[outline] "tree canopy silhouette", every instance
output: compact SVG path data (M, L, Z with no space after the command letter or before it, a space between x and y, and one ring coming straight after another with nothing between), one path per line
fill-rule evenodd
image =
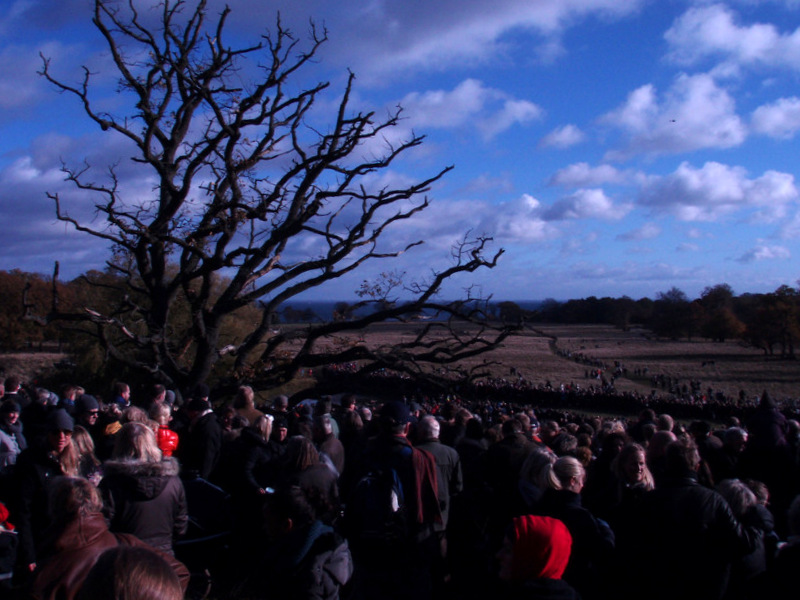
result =
M306 41L298 38L277 19L274 28L251 46L233 47L227 43L226 24L230 8L211 18L204 0L194 3L166 0L159 5L158 23L137 12L138 3L95 0L93 22L105 41L118 74L121 101L130 103L114 114L92 98L93 73L85 66L82 80L71 84L54 75L50 59L43 56L42 75L59 90L73 96L102 131L121 135L136 147L132 160L148 169L156 183L150 195L125 195L117 167L101 182L90 167L63 166L67 179L92 197L102 225L72 216L65 200L52 193L58 218L83 233L108 241L115 250L108 267L118 275L118 300L114 306L90 306L68 313L54 304L40 322L87 320L110 356L174 386L189 387L207 378L225 356L232 374L267 386L289 378L301 368L354 360L365 370L385 367L421 374L426 363L448 365L497 345L511 329L490 326L468 288L455 304L437 299L443 284L455 275L495 265L503 250L489 251L490 237L466 235L453 249L449 264L418 282L392 276L363 285L360 307L374 305L374 309L342 320L276 330L277 315L287 301L361 268L367 262L394 258L422 243L419 239L391 248L384 242L386 230L428 208L430 187L453 167L446 167L409 185L377 187L374 177L424 141L415 133L402 141L388 142L401 117L401 108L382 117L350 107L355 75L350 73L328 127L313 126L312 109L330 83L301 87L299 72L310 69L328 33L311 23ZM445 317L426 323L404 347L373 349L361 344L333 351L319 343L326 337L424 311L437 311ZM261 310L251 329L234 342L221 343L227 318L256 304ZM466 336L463 321L475 323Z

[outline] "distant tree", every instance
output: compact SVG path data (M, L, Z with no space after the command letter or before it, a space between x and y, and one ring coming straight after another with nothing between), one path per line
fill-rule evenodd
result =
M502 301L497 304L497 311L501 321L509 323L520 323L525 319L526 313L517 303L510 301Z
M677 339L687 335L691 328L691 313L690 302L686 294L675 286L666 292L659 292L654 303L650 326L656 335Z
M706 337L715 341L723 342L727 339L739 337L745 332L745 326L736 315L733 308L734 293L731 287L726 283L704 288L699 301L704 311L701 333Z
M795 342L800 336L800 291L783 284L775 292L750 297L746 319L746 330L743 336L749 343L763 350L766 355L774 356L776 346L780 349L779 353L782 358L795 358Z
M72 217L59 194L52 194L58 219L112 244L116 252L108 267L119 277L113 304L67 312L53 302L48 315L34 309L42 304L29 297L27 316L40 322L87 322L109 357L171 385L189 387L209 377L219 365L234 376L254 379L254 385L269 386L292 377L300 368L358 360L365 370L387 367L422 375L429 362L445 367L494 347L511 332L508 327L489 330L466 289L467 302L443 303L436 296L451 277L495 265L503 250L488 254L489 237L465 238L453 248L451 264L420 282L403 280L400 288L385 288L366 300L379 309L356 319L274 331L275 318L290 299L360 269L365 263L395 257L423 242L414 240L402 247L386 248L384 232L428 207L427 192L451 167L404 187L375 188L367 178L386 169L424 140L413 133L406 141L389 142L400 118L400 109L383 117L350 109L354 75L347 78L336 113L327 129L313 124L312 110L328 82L302 88L294 81L299 70L312 65L327 33L311 26L306 49L278 20L275 30L251 46L230 47L225 29L229 7L208 25L206 0L191 4L173 0L159 2L159 21L154 24L137 12L137 1L95 0L93 22L105 41L119 77L119 113L107 113L108 104L96 102L90 93L93 73L86 67L82 81L68 84L54 76L49 58L43 57L42 75L55 87L80 102L91 122L129 141L136 148L131 160L148 168L155 183L152 194L138 200L125 196L114 167L105 181L94 176L90 167L63 167L67 178L80 190L96 197L96 210L106 221L99 225ZM329 336L428 309L449 317L423 329L427 337L394 352L360 346L332 352L319 342ZM257 304L260 315L245 336L225 344L225 328L231 317ZM477 323L474 335L464 336L463 322Z

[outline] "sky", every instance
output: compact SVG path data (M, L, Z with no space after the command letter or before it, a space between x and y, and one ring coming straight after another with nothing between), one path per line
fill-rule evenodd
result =
M326 0L209 0L210 14L230 5L229 39L247 43L274 27L279 12L283 25L304 36L310 20L327 28L329 40L297 81L331 81L329 97L320 100L318 119L335 108L350 70L357 76L350 106L382 114L401 104L404 116L394 135L425 134L426 142L381 177L386 181L423 179L450 165L455 168L430 189L431 207L385 233L385 247L400 247L417 238L426 242L391 263L377 263L310 295L309 299L350 299L359 282L391 269L404 274L404 281L423 281L450 259L451 247L467 233L491 236L493 250L505 250L496 268L458 278L441 293L456 298L467 290L499 300L573 299L597 296L652 298L675 287L695 299L707 287L725 283L737 294L770 292L782 285L798 286L800 246L800 86L800 0L733 0L726 2L678 0ZM152 195L152 176L132 166L129 147L91 122L75 98L60 93L39 75L45 55L54 74L69 82L79 81L83 64L94 74L93 99L113 112L126 110L103 39L92 24L90 0L4 0L0 12L0 268L51 274L58 259L64 280L103 266L110 253L103 243L56 220L51 194L58 193L72 214L91 220L93 199L65 181L61 167L89 165L98 181L113 163L129 195ZM156 1L134 0L144 14Z

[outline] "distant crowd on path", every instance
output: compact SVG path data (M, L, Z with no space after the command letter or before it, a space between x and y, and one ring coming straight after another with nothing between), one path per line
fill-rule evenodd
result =
M201 597L211 589L212 598L344 599L501 597L538 599L669 598L737 600L795 597L800 557L800 423L785 416L766 393L744 421L731 416L719 429L702 420L681 423L669 414L643 409L637 419L589 417L510 401L410 395L383 403L350 394L291 404L283 395L264 406L256 406L254 390L244 385L230 402L213 402L208 386L198 385L180 401L160 384L146 396L132 399L130 387L120 382L104 401L73 384L58 391L24 390L14 377L6 379L0 410L0 596L49 600L114 596L132 599Z

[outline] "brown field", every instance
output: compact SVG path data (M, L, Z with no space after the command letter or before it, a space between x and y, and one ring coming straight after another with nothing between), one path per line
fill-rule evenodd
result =
M763 351L742 345L739 341L716 343L703 340L679 341L655 339L646 330L634 329L626 332L609 326L575 325L537 325L506 340L500 348L470 361L470 366L491 361L487 368L495 376L509 378L511 366L527 379L537 384L549 381L554 385L574 383L584 387L593 382L585 377L588 366L558 355L554 350L571 351L602 362L613 372L615 360L628 369L628 376L616 379L617 390L648 393L652 388L649 376L663 374L688 384L691 380L700 381L703 391L709 389L736 397L741 389L751 398L766 390L776 398L800 398L800 361L764 357ZM366 341L387 344L409 339L412 334L411 325L384 324L361 336L351 336L353 342L362 336ZM636 370L648 368L648 376L635 377Z
M743 389L750 398L766 390L776 398L800 398L800 360L767 359L760 350L746 347L738 342L676 341L654 339L647 331L636 329L626 332L608 326L558 325L538 325L508 339L500 348L470 361L469 366L487 363L484 367L495 376L509 378L511 367L536 385L548 381L554 385L574 383L584 387L594 382L584 376L591 367L557 355L554 350L571 351L605 363L612 370L617 360L628 369L628 377L618 378L615 383L618 390L648 393L652 388L649 377L634 377L635 370L647 368L650 375L665 374L687 383L692 380L700 381L704 391L709 388L733 397ZM21 353L0 355L0 375L16 374L28 381L52 371L54 363L65 356L57 353ZM330 347L363 342L389 345L409 340L420 325L386 323L376 326L362 334L355 333L329 341ZM286 387L289 392L305 387L306 383L299 381ZM273 390L266 395L278 392Z

